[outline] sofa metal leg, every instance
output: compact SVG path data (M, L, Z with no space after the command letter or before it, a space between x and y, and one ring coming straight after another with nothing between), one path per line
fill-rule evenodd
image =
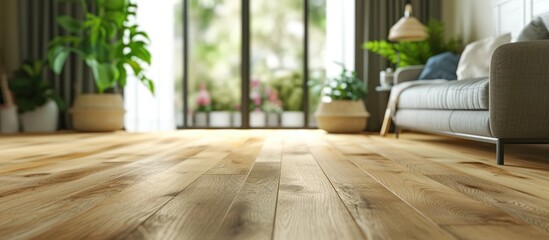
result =
M496 146L496 156L497 164L500 165L504 165L504 144L505 144L503 139L497 139Z
M393 125L394 129L395 135L397 139L399 138L400 130L397 126L396 124Z

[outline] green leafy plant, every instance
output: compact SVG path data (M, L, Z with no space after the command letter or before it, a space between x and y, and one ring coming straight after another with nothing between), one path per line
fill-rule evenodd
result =
M9 81L9 87L15 96L15 100L18 107L18 112L23 113L35 110L35 109L44 105L50 99L56 103L60 109L65 109L65 102L56 94L50 84L42 78L46 64L42 61L27 61L14 73L14 78Z
M68 34L51 39L49 46L48 58L52 69L55 73L60 74L69 54L73 53L80 57L92 71L98 91L102 94L105 90L117 87L123 87L126 83L128 75L126 67L132 69L135 76L154 94L154 83L145 74L144 66L151 64L151 55L148 49L149 36L144 32L139 30L138 25L131 21L130 17L136 14L137 5L129 0L95 0L95 11L89 11L88 0L57 0L64 2L76 2L81 5L84 16L83 20L66 15L57 17L57 22Z
M350 100L355 101L360 100L364 97L366 97L367 92L367 88L364 82L357 75L355 71L349 72L342 64L342 70L341 74L337 77L331 80L324 86L323 90L323 94L328 97L332 100Z
M231 111L238 102L238 91L235 91L235 89L238 89L238 82L234 81L225 81L217 84L212 89L211 93L212 111Z
M401 42L375 41L369 41L363 44L363 48L382 56L394 64L398 64L397 67L401 67L413 65L420 65L425 64L430 57L437 54L449 51L455 53L459 53L462 47L462 46L459 40L454 38L447 41L444 36L444 24L441 22L433 19L429 21L427 26L429 37L423 41L411 42L405 41Z
M302 108L302 99L303 92L302 88L303 80L303 76L301 72L295 71L297 72L291 72L284 74L279 77L275 78L269 82L270 86L278 92L279 97L282 102L282 107L284 111L300 111Z

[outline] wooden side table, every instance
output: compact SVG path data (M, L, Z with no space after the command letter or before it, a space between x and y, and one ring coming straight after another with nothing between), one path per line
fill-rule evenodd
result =
M382 125L380 133L381 136L386 136L391 126L392 121L390 108L389 104L388 104L386 109ZM389 96L392 89L392 86L377 86L376 89L377 92L388 92L389 94Z

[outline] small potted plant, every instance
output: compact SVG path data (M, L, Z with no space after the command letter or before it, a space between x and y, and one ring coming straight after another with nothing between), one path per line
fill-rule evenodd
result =
M231 113L232 107L236 104L237 100L237 91L233 91L238 88L233 85L238 84L236 81L224 81L220 83L218 81L218 86L214 87L212 91L212 110L209 116L209 126L211 127L226 128L231 127Z
M264 100L264 96L261 90L261 83L258 79L251 80L250 91L250 108L249 123L251 127L266 127L266 114L262 111L261 107Z
M242 123L242 119L241 108L240 104L235 104L231 113L231 126L234 127L241 127Z
M154 83L146 76L145 67L151 64L151 55L148 49L148 36L145 32L141 31L132 16L136 14L137 6L132 0L67 0L63 2L76 2L82 10L82 19L67 15L59 16L56 21L63 29L65 34L52 39L49 44L48 59L52 69L56 74L60 74L68 56L73 53L82 60L91 71L99 94L77 94L75 101L70 111L72 115L72 127L79 131L112 131L122 129L124 125L124 105L122 96L117 92L124 87L129 76L132 75L141 82L154 94ZM77 82L81 82L83 76L78 76ZM94 2L93 8L87 4ZM128 73L126 69L131 69L132 73Z
M327 83L323 90L324 97L319 105L315 115L318 125L318 127L330 133L350 133L363 131L366 127L367 121L369 114L366 110L363 99L366 93L366 88L364 82L358 78L355 72L348 72L346 68L342 65L343 69L339 77L335 78Z
M266 126L269 127L278 127L280 124L280 115L282 112L282 103L279 98L277 90L269 87L268 87L266 88L265 89L265 94L267 98L262 107L263 110L266 114Z
M196 101L197 107L196 112L194 116L194 126L197 127L207 127L208 125L208 115L211 110L211 98L209 92L208 92L206 84L202 83L200 86L198 94Z
M20 116L23 131L28 132L52 132L57 130L59 110L64 108L64 103L60 97L56 94L50 84L42 78L45 63L42 61L26 61L15 73L13 78L9 82L9 87L15 98L15 102L18 107L18 112Z
M271 83L274 89L278 91L282 104L283 111L281 115L281 127L303 127L304 121L304 114L302 110L302 98L303 92L302 88L303 80L303 75L299 72L282 71L277 74L278 76Z

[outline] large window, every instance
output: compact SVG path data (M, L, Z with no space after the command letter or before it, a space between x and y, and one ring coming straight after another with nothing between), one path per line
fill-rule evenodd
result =
M176 36L174 56L176 68L175 73L176 102L175 106L176 118L179 127L188 128L299 128L315 126L313 114L320 99L318 89L326 80L330 63L343 61L330 58L327 46L330 42L328 38L330 16L339 18L345 14L330 14L330 9L325 0L281 0L277 1L259 0L177 0L175 32ZM334 51L338 52L339 46L333 46ZM337 4L341 1L330 0Z

